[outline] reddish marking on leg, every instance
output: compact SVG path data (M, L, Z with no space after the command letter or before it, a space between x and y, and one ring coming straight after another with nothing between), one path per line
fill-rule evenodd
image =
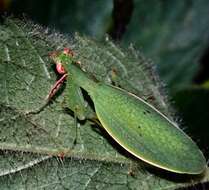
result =
M64 74L53 86L50 91L49 95L47 97L47 101L49 101L56 93L59 89L60 87L66 79L67 78L67 74Z

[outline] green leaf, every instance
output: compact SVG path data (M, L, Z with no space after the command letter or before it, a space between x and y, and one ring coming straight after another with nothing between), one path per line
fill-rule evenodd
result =
M99 162L87 160L68 159L64 159L64 161L53 158L46 160L45 161L43 156L42 160L39 158L33 160L18 167L17 165L13 164L13 167L4 172L1 172L0 183L2 189L49 189L116 189L126 190L131 189L139 189L168 190L166 189L172 190L186 185L185 183L176 181L172 182L173 177L168 175L163 178L159 174L159 176L149 173L140 169L140 171L135 170L133 174L134 175L130 175L130 167L127 165L104 162ZM29 155L21 153L23 154L13 154L13 159L15 160L9 160L10 162L18 159L19 156L27 157ZM208 180L209 176L209 172L207 169L206 177L202 179L202 182ZM4 158L5 159L9 156L11 157L12 155L6 154ZM187 185L191 184L194 182L189 182ZM19 168L24 166L26 168Z
M133 14L132 19L125 35L124 42L125 44L134 43L137 47L142 49L145 54L153 60L157 64L160 75L168 87L170 91L175 91L186 86L191 83L194 76L198 67L197 61L198 62L203 51L208 45L208 37L209 25L207 24L209 21L208 13L209 1L205 0L199 1L194 0L188 1L164 1L152 0L148 1L144 0L135 0L135 8Z
M158 78L147 60L139 53L132 49L124 51L108 40L99 42L77 35L70 41L58 34L51 34L47 31L33 25L29 21L27 24L14 19L5 19L4 24L0 25L0 74L0 124L1 128L0 135L0 145L2 152L0 159L1 174L0 181L2 189L38 189L42 188L49 189L62 189L66 188L87 189L137 189L141 187L145 189L174 189L202 181L208 181L208 174L201 178L185 178L185 176L174 176L154 169L142 164L139 160L132 160L130 155L119 147L106 133L95 126L92 126L90 122L80 123L76 146L72 149L75 136L75 129L73 116L62 107L64 88L52 103L43 108L47 94L57 77L48 55L50 51L67 47L72 48L81 63L88 72L93 74L97 79L112 82L142 97L154 105L160 110L171 118L173 114L168 103L160 90L161 86Z

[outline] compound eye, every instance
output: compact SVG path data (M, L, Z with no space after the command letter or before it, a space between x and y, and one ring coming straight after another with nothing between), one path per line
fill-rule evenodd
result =
M74 55L73 51L69 48L64 48L64 51L63 49L64 54L72 56L74 56Z
M65 74L66 72L64 68L61 63L57 63L56 65L56 69L59 74Z

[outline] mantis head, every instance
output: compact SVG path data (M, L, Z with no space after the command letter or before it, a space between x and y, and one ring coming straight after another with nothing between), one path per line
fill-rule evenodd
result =
M50 58L54 61L56 65L56 69L59 74L66 74L66 71L63 65L63 63L69 63L69 61L73 62L74 60L73 55L74 57L74 54L70 48L64 48L64 50L62 51L57 51L50 53Z
M75 61L73 57L74 55L71 49L65 47L63 51L57 51L50 53L50 57L54 62L56 65L56 69L59 74L63 75L53 86L50 91L46 99L48 101L54 96L61 86L66 79L68 74L67 73L66 69L64 68L64 64L69 64Z

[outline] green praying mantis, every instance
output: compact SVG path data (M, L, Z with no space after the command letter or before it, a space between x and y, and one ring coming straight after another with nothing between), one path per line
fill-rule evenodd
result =
M93 101L95 112L101 125L114 140L127 151L133 155L149 164L168 171L185 174L200 174L206 169L206 161L202 153L192 139L188 136L173 122L151 105L135 95L120 88L95 80L86 73L81 67L78 61L74 57L73 53L70 49L66 48L62 51L53 52L50 56L56 64L56 69L62 76L55 84L52 88L48 96L48 101L52 98L66 79L66 93L68 106L74 113L77 118L81 120L86 119L87 108L82 94L81 89L85 90Z

